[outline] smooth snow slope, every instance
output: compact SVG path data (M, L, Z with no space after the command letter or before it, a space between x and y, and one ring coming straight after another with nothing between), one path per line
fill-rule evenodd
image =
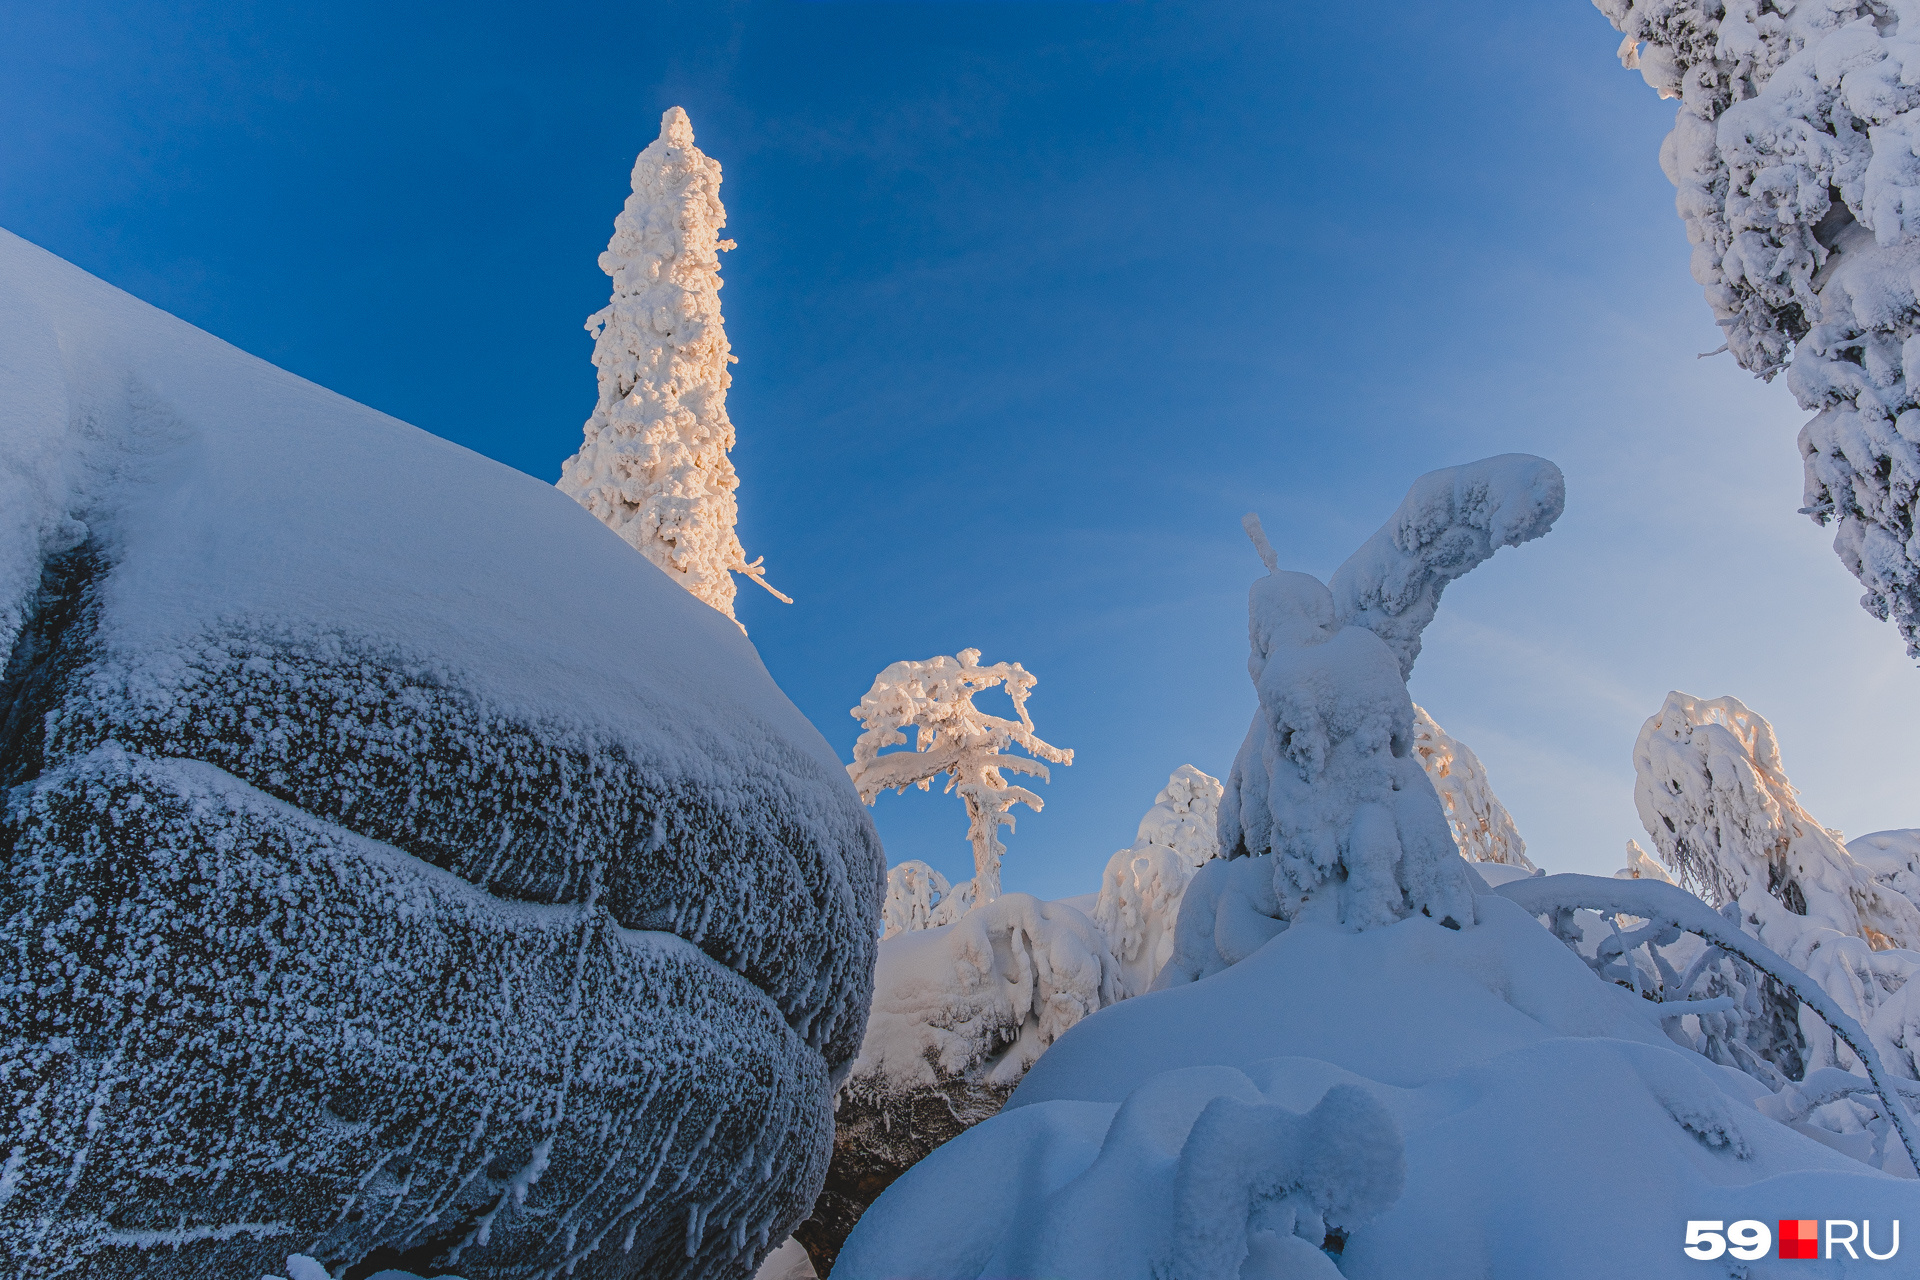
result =
M1363 932L1298 923L1241 963L1197 982L1122 1002L1081 1021L1035 1064L1003 1112L946 1145L896 1183L872 1206L841 1254L835 1280L1045 1274L1069 1280L1180 1275L1420 1280L1614 1280L1621 1276L1731 1277L1774 1273L1692 1261L1680 1251L1687 1219L1870 1218L1884 1250L1888 1223L1912 1215L1914 1183L1877 1172L1762 1116L1750 1103L1766 1091L1757 1082L1678 1048L1661 1033L1650 1003L1594 977L1574 954L1511 902L1479 896L1476 924L1455 932L1418 917ZM1339 1084L1355 1086L1391 1115L1404 1141L1404 1186L1384 1213L1341 1211L1341 1189L1377 1187L1380 1172L1368 1163L1385 1138L1351 1149L1330 1135L1320 1155L1293 1168L1231 1170L1270 1195L1214 1229L1247 1260L1238 1272L1207 1267L1177 1207L1202 1188L1192 1153L1205 1137L1199 1119L1223 1097L1244 1116L1309 1111ZM1336 1269L1313 1244L1345 1244ZM1853 1274L1854 1270L1797 1265L1807 1275Z
M296 1251L338 1267L378 1258L473 1276L745 1275L805 1212L827 1160L829 1076L849 1067L865 1027L883 862L870 822L832 750L775 686L737 626L683 592L567 497L537 481L275 369L0 231L0 644L9 650L3 690L0 945L16 958L0 1000L0 1077L35 1105L6 1109L0 1248L20 1276L55 1274L85 1256L98 1275L262 1274Z

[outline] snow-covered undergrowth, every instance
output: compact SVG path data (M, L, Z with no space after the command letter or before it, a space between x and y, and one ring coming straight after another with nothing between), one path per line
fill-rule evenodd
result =
M1802 407L1817 414L1800 433L1807 515L1837 522L1834 550L1867 590L1862 606L1899 627L1912 655L1920 656L1920 546L1914 521L1920 489L1920 325L1920 193L1920 9L1910 0L1593 0L1624 37L1620 56L1663 96L1680 100L1674 126L1659 154L1693 247L1691 267L1739 364L1765 379L1788 368L1788 384Z
M1454 850L1438 795L1412 756L1414 715L1403 681L1441 586L1499 546L1542 533L1560 508L1558 473L1536 459L1499 459L1422 479L1388 530L1431 529L1455 553L1423 563L1420 538L1377 539L1363 550L1374 592L1275 571L1251 591L1251 671L1262 703L1221 807L1221 835L1231 854L1199 871L1179 916L1174 957L1152 991L1082 1019L1033 1064L1004 1111L933 1152L874 1203L841 1252L834 1274L844 1280L897 1276L1218 1277L1510 1277L1705 1274L1679 1250L1687 1219L1798 1217L1814 1202L1889 1225L1912 1200L1909 1156L1916 1134L1902 1099L1911 1071L1815 980L1663 877L1537 877L1510 863L1469 864ZM1850 1056L1795 1080L1752 1051L1754 1024L1796 997ZM1852 1135L1815 1123L1815 1112L1864 1108Z
M850 1067L865 1028L882 872L878 840L834 753L776 687L736 626L686 593L554 489L274 369L0 232L0 617L6 642L0 943L15 960L0 1000L0 1078L6 1082L0 1248L19 1277L137 1268L146 1277L266 1274L299 1251L335 1267L383 1261L493 1280L571 1271L577 1277L741 1275L804 1214L828 1160L831 1076Z

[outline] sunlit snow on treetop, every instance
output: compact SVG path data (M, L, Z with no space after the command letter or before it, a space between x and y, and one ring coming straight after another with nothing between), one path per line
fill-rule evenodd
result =
M733 357L720 310L719 253L735 246L717 237L727 218L719 196L721 166L697 148L685 110L675 106L663 114L660 136L639 155L632 172L632 189L599 267L614 279L612 300L586 322L594 337L599 396L579 452L566 462L558 485L699 599L733 618L734 572L745 574L785 602L789 599L766 582L760 559L748 562L736 532L738 479L728 454L736 438L725 404Z

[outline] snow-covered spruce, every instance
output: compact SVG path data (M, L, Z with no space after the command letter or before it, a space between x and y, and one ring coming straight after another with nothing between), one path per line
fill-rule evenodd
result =
M1648 856L1644 849L1636 841L1629 839L1626 845L1626 865L1615 873L1615 878L1628 879L1652 879L1667 883L1676 883L1672 875L1660 863Z
M1000 894L1000 864L1006 848L997 835L1000 827L1014 828L1016 803L1040 811L1045 802L1029 789L1006 782L1005 773L1019 773L1047 780L1051 775L1043 761L1072 765L1073 751L1053 747L1038 737L1025 705L1038 679L1016 662L979 666L980 651L968 648L955 656L893 663L876 677L870 689L850 712L863 726L847 770L864 802L872 804L881 792L915 786L926 792L935 776L947 775L946 792L958 792L966 804L976 872L971 884L952 888L953 907L993 901ZM980 710L971 701L979 692L1003 686L1020 719L1014 722ZM882 753L885 748L907 743L907 728L915 730L914 750ZM1016 743L1034 758L1004 754Z
M1445 732L1421 706L1414 705L1414 752L1442 801L1459 852L1470 861L1503 863L1530 871L1535 870L1511 817L1493 791L1485 769L1471 749Z
M782 600L788 599L766 583L759 558L749 564L736 532L738 480L729 456L736 436L725 405L732 357L721 314L719 253L735 246L717 237L727 218L719 196L721 166L698 149L685 111L676 106L663 113L660 136L639 154L632 172L632 188L599 267L614 280L611 303L586 321L594 337L599 396L580 451L565 462L559 486L696 597L732 618L736 572L749 576Z
M6 609L24 620L5 661L0 786L6 793L0 946L17 959L0 1002L0 1149L8 1153L0 1228L7 1275L189 1276L269 1274L300 1252L339 1270L386 1258L482 1280L519 1280L570 1266L575 1277L740 1277L805 1214L829 1154L831 1078L849 1068L865 1028L883 871L877 838L833 751L776 688L737 626L685 594L554 489L273 369L0 232L0 434L36 472L28 518L5 524ZM420 492L460 493L487 521L450 520Z
M1622 34L1621 59L1680 107L1660 156L1693 247L1692 269L1739 364L1765 379L1790 366L1788 384L1802 407L1816 413L1798 440L1805 471L1804 511L1820 523L1836 520L1835 551L1868 591L1861 602L1874 616L1895 621L1913 656L1920 656L1920 547L1914 522L1920 482L1920 242L1920 9L1910 0L1837 0L1792 4L1779 0L1594 0Z
M1800 805L1784 771L1772 725L1735 698L1702 699L1671 691L1659 712L1644 723L1634 746L1636 807L1661 859L1684 885L1714 906L1736 901L1747 907L1754 895L1769 895L1786 911L1838 932L1862 938L1877 949L1892 947L1920 950L1920 909L1883 883Z
M1908 1039L1920 1039L1920 990L1904 990L1920 967L1920 910L1800 806L1781 764L1772 726L1734 698L1699 699L1675 691L1644 726L1635 744L1636 805L1661 859L1684 885L1737 918L1740 928L1813 977L1841 1009L1889 1046L1891 1059L1912 1059ZM1848 1051L1825 1025L1788 1000L1777 1019L1789 1025L1761 1029L1750 1046L1790 1075L1832 1064L1847 1065Z
M859 1057L837 1098L832 1164L812 1217L796 1232L824 1275L864 1210L887 1185L941 1144L996 1112L1034 1061L1068 1028L1122 997L1118 967L1099 928L1074 907L1013 892L975 906L944 926L899 932L879 944L872 1011Z
M1304 573L1283 571L1253 516L1248 527L1271 573L1253 584L1249 595L1250 672L1260 704L1225 786L1218 832L1227 858L1200 870L1180 911L1173 955L1157 980L1162 985L1196 980L1245 957L1293 920L1317 919L1366 930L1418 913L1457 928L1473 923L1472 889L1435 790L1414 753L1414 713L1405 682L1446 584L1509 545L1544 535L1564 507L1564 481L1553 463L1526 455L1503 455L1421 476L1386 524L1334 573L1331 587Z
M1223 790L1221 782L1191 765L1183 765L1173 773L1138 826L1135 844L1114 854L1105 868L1093 915L1119 965L1119 990L1123 999L1147 991L1172 952L1175 925L1185 890L1197 870L1218 855L1218 809Z

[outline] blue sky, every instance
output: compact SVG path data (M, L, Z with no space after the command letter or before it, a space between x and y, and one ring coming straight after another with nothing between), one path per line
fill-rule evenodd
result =
M858 728L846 713L886 662L973 647L1041 677L1031 706L1043 736L1078 753L1007 842L1006 885L1051 896L1088 891L1175 765L1226 772L1254 705L1245 670L1245 588L1259 569L1238 517L1258 510L1286 565L1325 576L1384 519L1417 473L1509 449L1551 456L1568 474L1569 512L1546 540L1500 556L1449 591L1412 681L1414 696L1482 756L1538 862L1607 874L1640 828L1631 804L1631 741L1668 689L1739 696L1776 723L1787 767L1815 816L1850 833L1918 824L1920 678L1811 524L1801 517L1792 398L1703 353L1718 345L1656 157L1672 111L1613 58L1618 37L1586 0L1483 0L1439 6L1068 4L447 5L44 4L0 8L0 224L133 293L315 381L550 481L577 442L596 393L583 321L608 295L597 267L635 155L677 103L727 175L726 291L744 540L797 605L742 590L742 615L770 670L844 756ZM913 791L874 810L890 855L969 872L960 802Z

